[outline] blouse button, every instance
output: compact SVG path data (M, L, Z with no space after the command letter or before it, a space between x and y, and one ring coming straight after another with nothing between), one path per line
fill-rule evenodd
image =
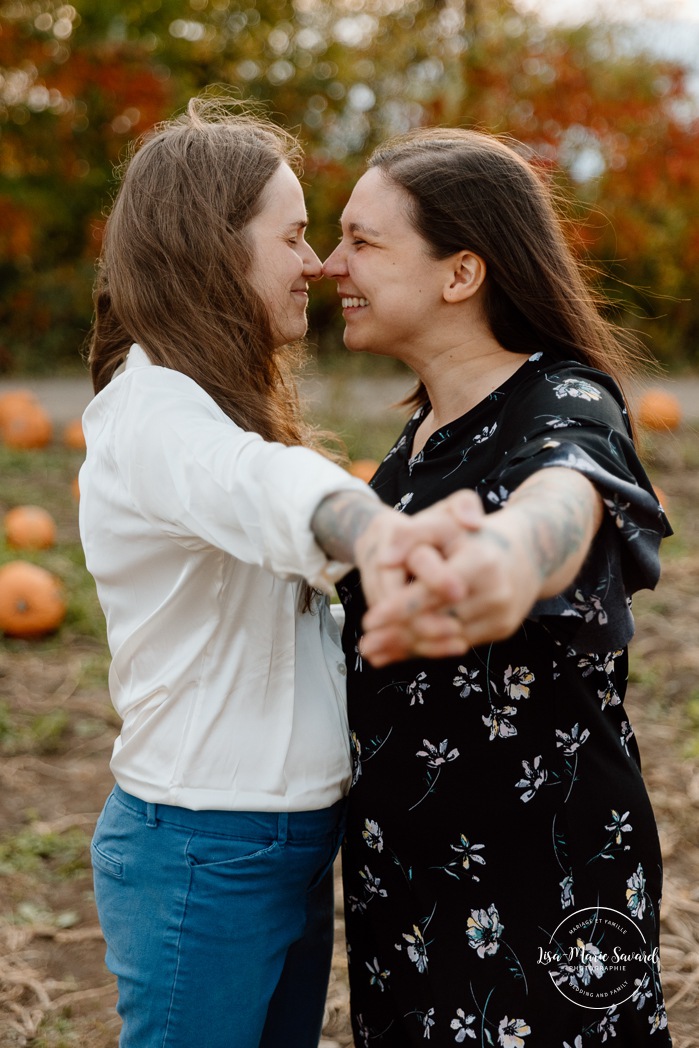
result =
M342 676L346 676L347 672L346 666L344 662L342 662L337 664L338 671Z

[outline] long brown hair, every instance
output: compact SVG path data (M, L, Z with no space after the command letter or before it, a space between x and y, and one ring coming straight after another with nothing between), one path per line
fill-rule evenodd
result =
M467 248L483 258L487 268L484 296L485 315L494 336L505 349L523 354L544 351L561 360L572 359L611 374L619 384L639 366L643 351L634 336L608 321L601 311L603 302L584 275L584 267L575 257L565 235L563 221L542 175L507 142L491 134L465 129L427 128L394 138L376 149L367 162L410 195L409 219L438 260ZM421 382L405 403L420 407L427 400L427 390Z
M153 363L182 372L195 380L240 427L286 444L316 444L313 432L301 419L295 375L304 353L299 344L275 349L266 308L248 280L252 255L245 227L260 210L262 191L283 161L298 171L302 155L296 140L277 125L230 102L200 98L191 100L185 113L155 127L138 142L127 164L106 226L95 291L95 318L89 341L88 361L96 393L105 387L135 341L141 345Z

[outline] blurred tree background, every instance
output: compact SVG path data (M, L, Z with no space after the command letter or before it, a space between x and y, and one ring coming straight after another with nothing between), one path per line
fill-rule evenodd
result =
M508 134L531 146L570 199L571 231L579 251L605 274L602 284L617 319L650 335L653 352L668 365L680 366L699 362L699 143L699 120L689 70L629 43L627 33L598 22L575 27L547 25L509 0L183 0L75 0L74 5L45 0L0 0L0 373L80 367L79 351L90 323L92 282L104 216L115 186L114 170L131 139L184 105L189 97L214 84L265 102L275 119L299 133L307 152L306 176L312 242L321 256L336 242L338 217L369 148L387 135L422 123L474 126ZM340 344L341 320L332 285L315 292L310 320L321 358Z

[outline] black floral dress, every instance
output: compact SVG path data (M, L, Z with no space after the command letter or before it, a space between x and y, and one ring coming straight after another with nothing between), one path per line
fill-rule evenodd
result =
M581 574L563 595L539 602L515 636L452 659L415 659L374 671L357 650L365 606L356 572L338 586L347 616L344 632L354 773L343 865L353 1028L357 1046L494 1045L505 1048L585 1048L614 1040L618 1046L670 1045L657 953L662 867L655 821L642 778L636 741L623 704L627 675L627 644L633 633L629 594L657 582L659 541L670 529L633 449L622 399L610 377L575 363L552 362L538 353L480 405L431 437L419 455L409 457L415 431L429 406L417 411L371 481L383 501L410 514L463 487L477 490L488 512L499 508L521 482L538 469L564 465L588 476L602 495L607 512Z

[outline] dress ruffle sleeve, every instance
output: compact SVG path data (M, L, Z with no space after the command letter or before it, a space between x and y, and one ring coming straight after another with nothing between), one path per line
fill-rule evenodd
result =
M500 508L519 485L540 469L559 467L575 469L589 478L603 498L606 513L582 570L570 587L558 596L537 602L529 616L548 628L572 652L608 651L625 646L635 632L629 599L636 590L655 587L659 577L659 547L661 539L673 532L635 451L621 394L609 376L575 365L547 365L504 412L499 422L498 439L502 446L501 467L477 486L487 510Z

